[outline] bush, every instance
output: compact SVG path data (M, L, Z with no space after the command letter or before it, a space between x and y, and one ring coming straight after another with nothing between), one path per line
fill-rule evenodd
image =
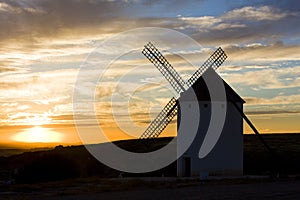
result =
M62 180L66 179L73 178L80 176L80 171L75 161L63 156L56 153L52 153L50 154L46 154L42 155L20 169L19 170L15 178L17 183L31 183Z

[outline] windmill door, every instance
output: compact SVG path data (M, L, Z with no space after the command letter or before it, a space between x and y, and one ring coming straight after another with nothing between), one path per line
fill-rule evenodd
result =
M183 157L183 169L184 177L190 177L191 175L191 158L189 157Z

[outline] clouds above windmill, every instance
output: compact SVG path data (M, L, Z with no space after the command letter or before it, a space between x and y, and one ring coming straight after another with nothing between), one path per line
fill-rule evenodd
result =
M265 37L273 32L274 37L284 34L289 34L288 28L298 29L295 25L299 19L299 12L295 11L285 10L278 8L274 5L254 6L246 6L241 8L237 8L216 16L204 16L194 17L186 16L180 17L162 16L160 17L148 15L150 11L157 7L158 2L147 3L144 1L80 1L68 0L64 1L54 0L47 0L39 1L35 0L25 1L12 1L8 0L1 3L0 16L2 22L0 26L1 30L0 37L2 41L7 39L20 40L26 40L30 42L39 42L41 38L62 37L74 36L78 34L83 35L94 35L115 33L137 27L146 26L154 26L171 28L176 29L193 34L203 41L226 40L249 40L252 34L258 37ZM174 5L172 7L172 1L165 2L159 1L159 7L156 11L165 10L170 13L181 10ZM184 7L189 7L195 5L201 6L201 2L196 3L189 1ZM144 15L140 10L145 10Z
M268 43L283 39L284 36L292 37L298 37L297 34L300 30L297 24L300 19L299 11L279 8L275 5L247 6L233 9L215 16L171 16L172 11L180 11L179 6L171 2L154 1L150 3L143 1L77 1L69 0L65 1L53 0L48 0L38 1L34 0L26 1L13 1L7 0L1 2L0 17L2 22L0 25L0 41L2 45L0 52L4 56L1 62L11 62L10 65L15 66L18 64L16 60L26 60L28 64L36 60L53 56L69 56L71 60L78 58L78 55L82 54L81 58L89 52L90 52L93 40L101 41L106 38L111 34L137 27L152 26L162 27L175 29L192 36L202 44L219 45L223 44L245 42L250 43L262 40ZM159 16L150 15L150 11L154 9L157 11L166 9L165 16ZM183 7L181 12L194 5L201 6L201 2L196 3L189 1ZM159 2L159 8L156 7ZM141 10L144 10L144 16ZM16 55L20 55L19 59Z
M261 6L259 7L247 6L239 9L235 9L226 13L223 17L223 19L234 20L241 19L239 20L254 21L276 21L292 16L296 16L299 14L295 12L286 11L282 11L282 10L272 6Z
M257 40L276 40L280 39L284 36L288 35L296 37L295 32L299 32L299 29L295 26L300 17L300 12L292 12L269 6L255 7L251 6L241 8L232 10L222 15L218 16L185 17L178 18L182 21L180 29L186 30L195 37L195 38L203 43L211 43L215 44L216 42L224 44L234 42L249 42ZM294 30L292 32L288 29Z

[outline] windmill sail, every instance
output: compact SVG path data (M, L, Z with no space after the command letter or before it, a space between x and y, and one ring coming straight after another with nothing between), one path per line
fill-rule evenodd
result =
M164 76L170 83L177 93L179 94L184 91L185 91L184 84L185 86L185 82L182 78L178 73L166 59L153 44L149 42L148 44L143 47L145 47L142 52L155 66Z
M211 67L215 70L226 60L227 56L223 50L219 47L205 62L191 77L186 83L188 88L192 86L203 74L209 67Z
M140 139L154 138L158 137L161 133L172 120L177 113L177 107L178 101L173 97L167 104L154 120L151 123L146 130L140 137Z
M179 94L185 91L184 85L188 85L188 88L192 86L210 66L211 68L216 69L224 62L227 57L224 51L219 47L209 58L192 76L186 83L182 78L177 72L165 58L153 44L149 42L145 47L142 52L158 69L170 83L175 90ZM173 97L155 119L151 123L146 130L140 137L141 139L152 138L158 137L161 133L172 120L177 113L177 107L178 101Z

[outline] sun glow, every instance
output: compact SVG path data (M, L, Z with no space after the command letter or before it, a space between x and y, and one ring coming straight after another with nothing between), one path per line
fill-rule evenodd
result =
M19 133L18 133L13 136L12 135L12 140L19 142L34 143L50 143L61 142L63 139L62 134L58 132L52 131L52 130L48 128L44 128L39 126L36 126Z

